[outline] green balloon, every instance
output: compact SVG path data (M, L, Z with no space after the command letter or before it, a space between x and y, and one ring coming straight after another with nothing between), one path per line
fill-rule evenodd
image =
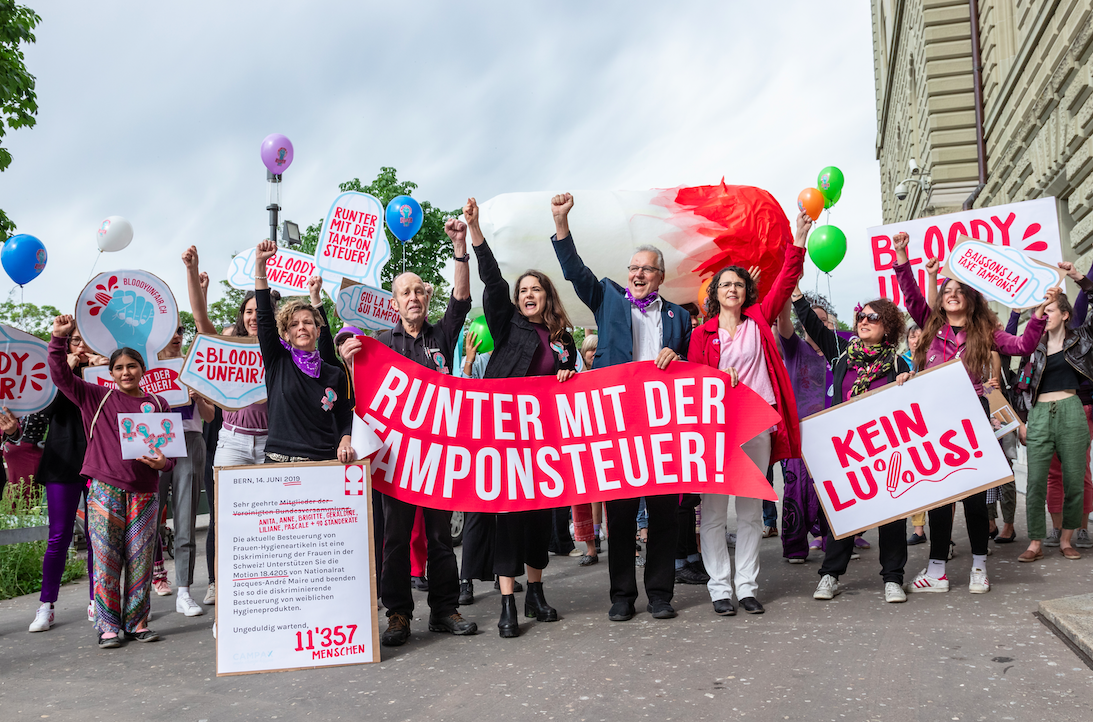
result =
M825 194L824 197L825 202L824 205L825 210L829 209L835 205L839 200L841 196L841 190L840 192L829 197L829 196Z
M808 240L808 252L812 261L820 270L829 273L836 268L846 255L847 243L845 234L837 227L830 225L821 225L814 230Z
M841 194L844 184L844 176L840 169L834 166L830 166L823 169L819 174L817 180L817 187L823 194L827 203L825 203L825 208L829 208L837 202Z
M469 332L474 334L479 343L478 353L486 353L491 352L494 348L494 343L486 322L484 314L472 320L469 327Z

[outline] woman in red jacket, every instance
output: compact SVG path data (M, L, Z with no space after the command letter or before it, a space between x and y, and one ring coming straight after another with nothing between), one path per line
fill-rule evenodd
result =
M693 331L687 360L713 366L729 374L732 387L742 382L769 402L781 416L781 422L742 445L742 449L760 471L765 471L771 462L800 456L800 436L796 404L788 374L770 327L790 297L802 272L807 235L813 221L803 211L797 218L797 230L793 245L787 248L783 265L769 293L760 301L755 283L748 271L736 265L718 271L709 285L707 306L711 319ZM716 614L727 616L735 615L730 559L725 541L728 495L703 493L700 533L705 567L711 578L707 584ZM739 603L748 614L761 614L765 610L756 597L759 566L758 556L762 522L762 500L736 496L737 527L735 587Z

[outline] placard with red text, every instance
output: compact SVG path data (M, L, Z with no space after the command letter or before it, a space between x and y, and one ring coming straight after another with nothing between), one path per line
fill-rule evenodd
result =
M269 287L285 295L308 295L308 279L317 273L315 257L278 246L277 253L266 262L266 274ZM227 280L232 287L244 290L253 290L255 281L254 276L256 247L252 247L233 257L229 265Z
M326 273L355 280L378 289L382 285L381 272L391 255L383 223L384 209L379 200L369 194L357 192L345 192L335 198L324 222L315 254L315 260L320 270Z
M965 237L961 237L949 256L940 272L941 276L954 279L979 291L990 301L994 301L1014 309L1022 309L1036 307L1042 302L1048 289L1062 284L1064 275L1057 266L1048 266L1011 247L996 246Z
M399 317L398 313L391 305L392 296L390 292L362 285L347 280L342 282L340 290L337 295L336 308L338 316L347 324L363 329L380 331L393 328Z
M742 384L731 388L727 374L702 364L674 361L661 371L650 360L581 373L562 383L552 376L476 380L450 377L412 362L373 339L362 337L362 350L354 357L356 413L378 436L382 446L371 461L375 489L415 505L448 510L503 512L560 507L589 502L663 494L715 493L775 500L776 495L764 475L739 447L780 421L777 413L760 396Z
M0 325L0 406L6 407L18 417L45 409L56 396L57 390L51 379L48 367L48 344L35 336L6 325Z
M152 365L144 374L139 387L146 393L160 395L171 407L188 406L191 402L188 388L181 383L180 376L185 361L184 358L153 360ZM84 380L106 388L116 388L108 366L86 366L83 371Z
M267 396L264 365L257 339L252 337L217 336L199 334L191 344L180 376L182 383L206 397L209 401L226 410L238 410L255 403L265 401Z
M925 264L929 258L936 257L944 264L962 235L1014 250L1054 267L1062 258L1056 198L1050 197L1028 201L937 216L932 216L868 228L872 289L864 292L863 297L880 296L890 298L901 307L905 305L893 271L895 260L892 238L901 231L909 234L908 257L917 282L925 295L926 274Z
M217 533L216 540L217 676L379 662L377 601L375 579L369 470L367 462L343 465L332 461L295 464L271 464L217 468L216 486Z
M893 384L811 416L801 422L803 456L836 539L842 538L1013 480L1012 472L962 362L955 360L918 375L900 387Z

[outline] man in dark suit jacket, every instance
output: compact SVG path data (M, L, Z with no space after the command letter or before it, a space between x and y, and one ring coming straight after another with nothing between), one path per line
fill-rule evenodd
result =
M663 254L653 246L642 246L631 256L628 267L628 285L624 287L607 278L598 279L578 255L568 226L568 214L574 203L572 194L565 193L551 199L557 234L552 239L565 279L571 282L578 296L593 313L596 319L599 339L593 365L594 369L637 361L654 361L661 370L674 360L681 360L689 344L691 332L690 315L686 310L659 297L658 290L665 277ZM674 591L677 526L677 494L645 497L649 520L649 539L646 556L645 583L649 612L657 619L675 618L676 613L670 604ZM608 619L625 622L634 616L637 596L634 547L639 498L607 501L611 607Z

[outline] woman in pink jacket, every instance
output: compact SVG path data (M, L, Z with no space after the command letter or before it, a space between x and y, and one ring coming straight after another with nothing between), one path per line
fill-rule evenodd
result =
M795 400L790 380L771 326L790 297L802 272L806 238L813 221L803 212L797 217L797 230L793 245L787 247L783 266L766 297L759 301L756 284L749 272L739 266L731 266L718 272L710 282L706 304L711 318L692 332L687 360L712 366L728 373L732 387L743 383L764 398L782 417L774 429L765 431L742 445L742 449L762 472L773 462L800 456L800 432ZM715 613L724 616L734 615L732 570L725 540L728 496L720 494L703 494L700 532L704 563L711 580L707 583ZM736 496L737 527L735 588L740 606L749 614L762 614L765 610L756 597L759 566L758 556L762 525L762 500Z
M1004 332L982 295L972 288L952 279L943 282L932 304L928 304L917 284L907 256L908 234L899 232L893 239L897 262L894 268L907 310L922 332L915 351L912 368L923 371L959 357L965 367L986 411L983 384L990 376L991 351L1018 357L1030 354L1037 346L1046 324L1043 304L1035 310L1020 338ZM950 589L945 567L950 545L955 506L946 504L929 512L931 534L929 565L907 585L910 592L946 592ZM962 499L973 557L969 588L970 593L987 593L991 589L986 570L989 535L989 519L986 504L986 490ZM937 260L930 258L926 269L936 268Z

